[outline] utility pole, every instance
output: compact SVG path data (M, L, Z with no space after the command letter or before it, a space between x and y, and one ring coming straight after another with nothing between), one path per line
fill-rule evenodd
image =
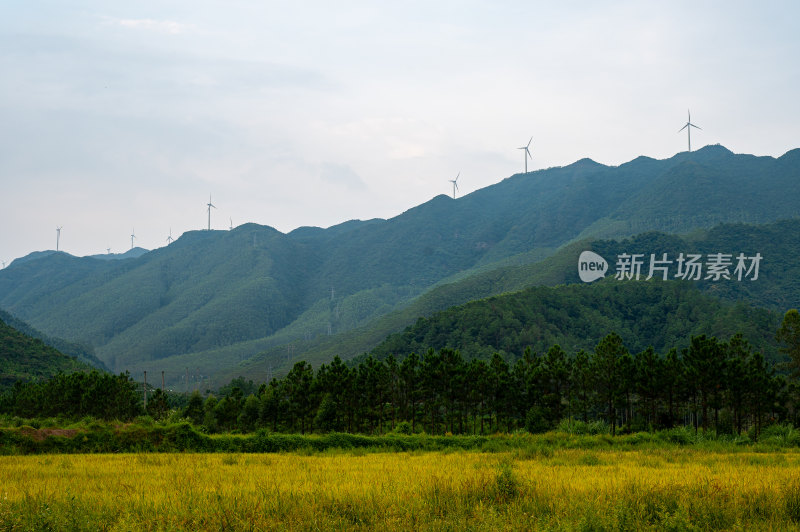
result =
M188 396L189 392L189 369L190 368L186 367L186 393Z
M146 378L147 376L147 372L145 369L144 374L144 385L143 383L144 391L144 406L146 412L147 406L147 382Z
M162 393L165 389L165 373L163 369L162 372L162 387L161 385Z

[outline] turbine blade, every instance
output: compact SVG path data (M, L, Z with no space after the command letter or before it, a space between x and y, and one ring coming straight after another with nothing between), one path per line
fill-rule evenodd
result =
M527 145L526 146L526 150L529 147L532 141L532 137L531 137Z
M682 127L678 132L680 132L687 128L690 124L688 123Z
M694 127L698 129L703 129L701 128L700 127L693 124L688 124L692 127Z

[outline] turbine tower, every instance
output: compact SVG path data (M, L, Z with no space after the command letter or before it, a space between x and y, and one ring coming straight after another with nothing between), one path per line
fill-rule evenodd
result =
M131 249L133 249L134 245L134 239L136 238L135 234L135 230L133 229L132 229L131 238Z
M110 248L111 250L110 246L108 249L107 247L107 254L111 255L110 254Z
M687 129L688 141L688 151L691 152L691 128L693 127L698 129L702 129L696 125L691 123L691 117L690 112L691 111L687 110L688 116L688 120L686 124L679 130L679 133L685 129Z
M453 197L455 200L456 196L456 191L458 190L457 181L460 175L460 171L457 176L454 180L449 180L453 185Z
M211 202L211 194L209 197L209 203L207 204L208 210L208 229L210 232L211 228L210 220L211 216L211 208L216 208Z
M230 225L229 230L232 230L233 228L232 222L232 218L229 218L230 222Z
M172 244L170 243L174 240L173 239L171 235L171 228L170 226L169 235L166 240L167 241L167 245Z
M62 230L63 226L57 226L56 230L57 232L57 242L56 251L60 250L59 249L60 237L61 228Z
M531 154L530 153L529 147L532 141L532 136L526 146L520 147L517 149L524 150L524 155L525 171L526 175L528 173L527 164L528 158L532 158Z

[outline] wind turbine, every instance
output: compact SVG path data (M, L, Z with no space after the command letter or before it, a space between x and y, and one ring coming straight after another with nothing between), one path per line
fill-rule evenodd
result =
M532 136L526 146L517 149L524 150L525 173L528 173L527 166L528 157L532 159L531 153L530 155L529 147L532 141Z
M134 245L134 239L136 238L135 234L135 230L133 229L132 229L131 238L131 249L133 249Z
M57 242L56 251L60 250L59 249L60 235L61 229L64 227L62 226L57 226L56 230L57 232Z
M691 117L690 112L691 111L687 110L688 116L688 120L686 124L678 131L680 133L683 129L687 129L688 141L688 151L691 152L691 128L693 127L698 129L702 129L696 125L691 123Z
M453 197L455 200L456 194L457 189L458 191L457 181L460 175L460 171L457 176L454 180L449 180L453 185Z
M211 212L211 208L216 208L211 202L211 194L209 197L209 203L207 204L208 210L208 229L210 232L211 228L210 223Z
M169 234L169 235L166 240L168 245L173 241L173 239L171 235L171 229L170 227Z
M233 228L232 222L232 218L229 218L230 222L230 225L229 230L232 230Z
M5 268L6 264L6 262L5 261L1 261L2 263L3 270Z
M110 254L110 248L111 250L110 246L108 249L107 247L107 254L111 255Z

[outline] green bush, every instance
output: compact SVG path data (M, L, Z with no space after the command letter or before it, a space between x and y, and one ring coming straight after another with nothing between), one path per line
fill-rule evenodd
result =
M546 432L552 428L550 423L547 418L546 414L542 408L537 406L534 406L527 412L525 425L528 432L534 434L538 434Z
M412 434L412 426L409 422L405 421L400 421L395 427L394 432L397 434L409 435Z

